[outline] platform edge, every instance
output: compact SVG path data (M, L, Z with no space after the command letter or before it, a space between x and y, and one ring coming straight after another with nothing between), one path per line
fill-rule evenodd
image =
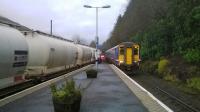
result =
M70 76L80 72L87 69L92 66L92 65L92 64L85 67L79 69L66 74L50 80L46 82L39 84L30 88L24 90L20 92L5 98L0 100L0 107L1 107L16 100L21 98L36 91L38 91L38 90L48 86L51 85L51 84L67 78Z
M140 85L135 81L132 79L121 70L114 65L112 64L110 64L110 67L114 70L117 75L119 75L119 73L120 71L120 75L121 73L124 77L125 75L125 79L126 78L129 80L143 91L145 92L154 100L160 105L168 112L172 112L174 111L167 106L161 101L159 100L152 94ZM122 77L118 76L123 80L124 81L122 78ZM128 85L125 83L128 87L130 85ZM119 72L117 72L118 70Z

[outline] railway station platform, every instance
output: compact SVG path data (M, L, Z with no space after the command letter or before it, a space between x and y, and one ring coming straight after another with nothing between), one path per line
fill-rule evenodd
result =
M80 112L149 112L147 111L154 112L166 112L171 110L164 108L163 104L159 105L159 103L152 98L142 90L138 90L138 89L139 88L135 87L136 92L133 92L132 87L137 86L135 85L134 85L130 87L130 82L125 83L124 81L124 77L119 76L119 71L115 70L116 69L112 65L104 64L100 64L98 67L98 75L96 79L87 79L86 75L85 70L83 70L71 76L75 81L77 86L81 88L82 92L82 98ZM44 87L27 95L5 105L1 107L0 108L0 112L54 112L53 104L52 101L51 92L49 86L44 86ZM57 84L61 84L65 81L61 80L63 81L58 81ZM153 107L155 109L150 109ZM136 94L140 94L139 96ZM150 107L147 106L150 105Z
M140 101L129 89L123 82L112 70L107 64L100 64L98 67L99 72L97 78L95 79L86 79L86 75L77 75L73 78L79 83L83 86L80 88L84 88L84 89L80 112L148 112L146 108L144 107Z

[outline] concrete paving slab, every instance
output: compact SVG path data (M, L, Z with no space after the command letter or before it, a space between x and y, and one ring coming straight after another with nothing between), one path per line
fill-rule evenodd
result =
M38 91L24 97L13 102L6 105L2 107L0 107L0 112L54 112L54 110L52 100L51 93L49 87L46 87Z

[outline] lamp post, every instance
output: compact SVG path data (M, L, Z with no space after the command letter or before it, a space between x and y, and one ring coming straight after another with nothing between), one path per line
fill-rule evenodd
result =
M99 41L98 32L98 9L101 8L110 8L111 6L110 5L106 5L101 7L95 7L88 5L84 5L85 8L95 8L96 10L96 48L95 55L96 63L95 61L96 69L98 69L98 56L97 58L98 52L98 45Z

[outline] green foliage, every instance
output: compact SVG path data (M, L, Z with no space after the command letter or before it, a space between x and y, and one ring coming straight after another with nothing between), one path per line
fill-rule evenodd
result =
M75 82L73 80L69 80L68 82L67 80L65 86L63 83L62 88L66 91L70 91L68 92L72 93L76 90L75 87Z
M185 58L189 62L193 64L198 64L200 58L199 54L200 44L200 0L153 0L149 2L139 0L131 1L124 15L119 17L110 38L103 44L104 48L107 49L116 45L124 41L132 41L141 45L141 55L143 60L150 59L158 59L162 56L166 56L165 57L177 55ZM144 6L145 3L145 8Z
M140 68L143 72L147 73L152 74L152 75L156 73L157 65L158 67L158 62L156 61L146 61L142 63L141 62L141 67Z
M122 42L128 41L132 40L132 36L136 35L136 34L144 31L152 24L152 20L156 14L155 12L159 11L159 14L157 15L163 16L164 13L165 15L166 4L165 0L153 0L149 1L137 0L131 0L128 6L126 11L123 16L121 15L120 14L113 30L111 33L110 38L106 40L103 44L103 49L107 50L108 49L115 46Z
M55 101L58 102L67 104L71 104L81 97L81 93L80 90L75 88L75 82L72 80L68 81L66 81L66 84L64 84L59 88L56 87L55 84L54 84L50 86L52 93L53 96L52 96Z
M190 20L191 18L190 24L192 24L194 28L195 27L199 27L200 23L200 6L196 6L198 7L194 7L191 12L191 16ZM192 26L191 25L191 27L192 27Z
M161 74L165 74L168 68L169 62L167 59L163 59L159 61L158 66L158 73Z
M164 76L164 79L168 81L174 82L178 82L179 81L177 77L175 76L177 75L172 74L168 74Z
M193 63L200 63L200 50L196 49L192 49L188 50L185 54L184 57L186 60L187 61Z
M55 84L53 84L49 87L51 88L51 91L54 95L56 93L57 89Z
M190 87L196 89L200 91L200 77L193 77L195 78L188 79L187 82L188 87Z
M192 77L200 76L200 68L197 66L192 66L187 68L188 74L191 78Z

